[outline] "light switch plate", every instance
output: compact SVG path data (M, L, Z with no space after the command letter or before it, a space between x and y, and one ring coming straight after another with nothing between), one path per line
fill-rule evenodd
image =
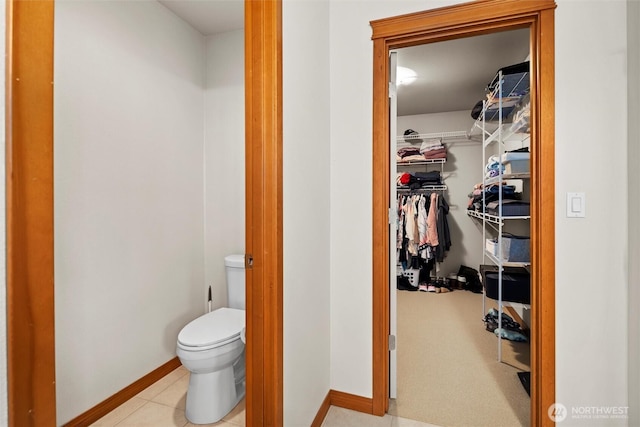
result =
M566 213L567 217L573 218L584 217L586 216L585 203L585 192L568 192L567 195L567 206Z

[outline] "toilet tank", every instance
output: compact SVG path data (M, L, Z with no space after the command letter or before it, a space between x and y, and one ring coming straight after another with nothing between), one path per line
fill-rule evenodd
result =
M226 279L228 295L228 308L245 309L245 279L244 258L244 254L233 254L225 257L225 263Z

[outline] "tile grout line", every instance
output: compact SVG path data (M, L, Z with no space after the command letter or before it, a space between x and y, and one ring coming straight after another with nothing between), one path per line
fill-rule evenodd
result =
M185 377L189 375L189 373L185 368L183 374L179 376L164 387L155 393L149 398L142 397L138 394L144 393L144 390L121 405L118 408L135 399L139 399L143 402L141 406L129 413L115 424L111 424L110 426L115 427L122 425L125 421L131 417L137 412L141 410L146 406L151 403L175 410L180 410L184 415L186 420L186 410L175 406L154 400L155 399L167 390ZM244 424L225 419L228 414L219 421L227 425L238 427L246 427L246 423ZM187 422L182 426L175 426L178 427L184 427L191 423L187 418ZM177 368L166 376L169 375L182 368ZM163 379L161 379L147 388L152 387Z
M178 370L180 370L180 366L173 371L168 374L164 377L149 386L143 390L135 396L133 397L139 397L144 400L149 401L153 401L151 400L159 395L171 386L188 374L188 371L184 373L166 386L156 393L154 395L151 399L148 399L138 396L142 393L148 389L152 387L161 381L165 378Z
M144 391L161 381L169 375L181 369L180 366L173 371L168 374L164 377L154 383L118 407L118 408L131 401L136 398L146 402L112 426L116 427L119 425L135 413L140 410L149 403L155 403L173 409L177 409L185 412L184 410L179 408L168 405L152 400L156 398L170 387L174 385L178 381L188 374L188 371L183 372L183 375L178 376L175 380L171 382L161 389L150 398L146 398L139 395L144 392Z
M150 403L161 405L167 407L171 409L178 410L184 413L185 411L178 408L173 407L156 402L148 401L147 402L125 417L112 426L116 427L120 425L137 412L141 410ZM174 426L177 427L184 427L191 422L187 419L185 414L185 417L186 423L181 426Z

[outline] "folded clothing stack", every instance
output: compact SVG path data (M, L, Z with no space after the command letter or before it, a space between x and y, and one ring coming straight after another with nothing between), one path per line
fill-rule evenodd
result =
M398 149L397 153L397 157L396 159L398 163L403 162L420 161L424 161L425 159L417 147L403 147Z
M485 187L480 183L475 185L473 191L468 194L469 199L468 206L468 210L483 211L483 200L486 205L487 211L489 213L495 214L488 209L492 202L496 202L496 206L500 198L500 191L502 194L503 205L508 200L520 201L522 193L515 193L515 186L503 184L501 187L499 184L492 184Z
M418 148L409 146L410 147L403 147L398 149L397 151L397 155L400 159L404 160L409 157L418 156L422 157L420 152Z
M417 189L425 186L442 185L441 175L439 171L431 171L429 172L405 172L397 174L397 186L400 188L406 188Z
M439 139L428 139L422 143L419 151L423 155L425 159L446 159L447 151L445 147Z
M440 140L427 140L421 144L420 148L412 146L402 147L397 150L397 161L399 162L420 161L436 159L446 159L447 153L446 149Z
M490 178L495 177L505 172L505 168L503 164L502 164L497 156L491 156L488 160L485 169L485 174L486 178Z
M497 199L486 203L486 212L493 215L506 217L517 216L530 216L530 203L526 201L511 199L503 199L501 204Z

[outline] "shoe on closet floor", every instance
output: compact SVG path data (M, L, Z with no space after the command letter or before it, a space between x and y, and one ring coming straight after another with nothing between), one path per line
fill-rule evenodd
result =
M418 290L424 292L428 292L428 288L427 284L423 282L419 284Z
M428 290L428 292L431 292L436 293L437 292L437 288L433 284L429 284L427 288Z
M407 277L403 276L397 276L397 288L398 290L411 291L417 291L418 289L419 288L413 286Z
M515 321L512 317L507 314L503 312L502 315L502 327L506 329L514 331L521 332L521 327L519 323ZM498 311L492 308L490 309L485 317L485 321L490 318L498 325Z
M495 319L492 318L488 316L484 319L486 326L486 330L490 332L494 332L497 328L498 330L498 325Z

